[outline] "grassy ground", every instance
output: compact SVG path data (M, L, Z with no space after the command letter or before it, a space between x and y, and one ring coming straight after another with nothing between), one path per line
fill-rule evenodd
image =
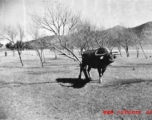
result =
M148 57L152 55L151 51L147 52L148 59L145 59L141 52L141 57L137 59L134 52L132 50L130 58L122 57L118 57L115 62L108 67L103 77L103 81L100 85L98 82L98 77L97 70L92 70L91 72L93 79L93 81L88 82L84 80L82 81L78 80L79 66L73 61L68 59L63 56L59 56L58 60L54 60L50 52L45 52L46 59L46 63L44 64L44 68L41 68L38 57L35 52L23 51L23 58L25 66L21 67L18 56L13 57L11 52L9 52L7 57L4 57L4 53L0 54L1 58L0 63L0 119L5 120L151 120L152 114L146 114L146 111L152 109L152 58ZM118 110L140 110L143 112L140 114L125 114L117 113ZM109 115L103 114L103 110L113 110L115 114Z

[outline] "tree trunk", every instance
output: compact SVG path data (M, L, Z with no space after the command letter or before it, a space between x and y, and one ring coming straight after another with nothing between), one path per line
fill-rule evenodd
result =
M139 48L136 44L136 46L137 58L139 57Z
M127 57L129 57L129 53L128 48L127 46L125 49Z
M36 50L37 54L38 55L40 60L41 66L43 69L43 57L42 52L41 50L41 54L39 50Z
M24 66L23 63L21 56L21 52L18 50L17 49L20 60L22 66Z
M44 64L46 62L44 54L44 51L42 49L42 53Z
M55 49L53 49L53 50L55 57L54 59L57 59L57 54ZM51 51L51 50L50 49L50 51Z
M39 55L41 63L41 67L43 67L43 61L44 63L43 58L43 50L40 50L40 57Z
M147 59L147 57L144 51L141 43L140 44L141 48L144 54L146 59Z
M13 55L15 58L15 51L13 49Z
M42 69L43 67L43 62L42 57L40 57L41 65Z
M121 48L122 47L118 47L118 49L120 53L121 57L122 57Z

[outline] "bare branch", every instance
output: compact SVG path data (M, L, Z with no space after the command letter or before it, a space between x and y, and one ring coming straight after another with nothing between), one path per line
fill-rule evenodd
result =
M61 4L57 4L51 7L46 7L46 11L44 16L39 16L35 14L31 15L32 19L34 24L40 28L42 28L51 32L55 35L60 44L61 47L71 53L72 56L71 57L73 60L73 56L77 61L81 62L80 61L76 55L70 49L67 45L68 41L68 40L65 39L65 35L69 34L70 32L74 30L77 25L77 24L79 20L79 16L73 15L71 11L65 7L60 5ZM59 52L59 49L58 50Z
M0 33L0 39L6 39L11 42L14 43L16 42L14 41L17 36L17 31L14 27L10 26L4 26L3 30L2 31L4 32Z

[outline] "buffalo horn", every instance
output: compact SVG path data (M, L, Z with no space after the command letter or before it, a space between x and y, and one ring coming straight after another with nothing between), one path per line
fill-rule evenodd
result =
M97 53L98 49L95 53L95 56L102 56L106 54L108 53L98 54Z

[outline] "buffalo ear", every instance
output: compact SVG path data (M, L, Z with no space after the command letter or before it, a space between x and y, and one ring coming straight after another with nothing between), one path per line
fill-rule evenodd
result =
M101 56L100 59L103 59L103 56Z

